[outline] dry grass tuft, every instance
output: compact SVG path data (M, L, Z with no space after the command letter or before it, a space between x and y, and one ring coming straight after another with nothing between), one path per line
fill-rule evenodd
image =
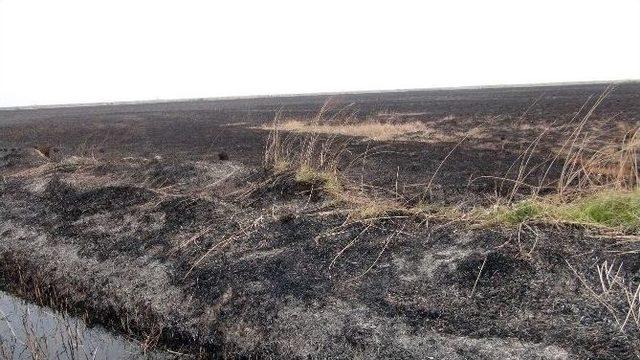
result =
M624 190L633 190L640 184L638 176L638 151L640 147L640 126L626 130L619 142L611 140L612 134L607 131L597 127L590 129L589 120L596 109L613 90L613 87L608 87L600 96L571 132L567 134L567 140L563 146L559 155L565 159L560 177L557 182L558 193L562 195L568 192L585 191L602 188Z
M276 174L292 173L296 182L307 184L318 190L322 190L331 197L336 205L346 208L351 218L363 219L383 216L391 212L407 211L406 207L396 198L377 196L376 191L348 179L342 175L356 164L372 154L375 149L363 154L355 155L349 151L350 139L339 137L334 132L302 131L303 136L293 134L290 121L281 123L278 115L269 127L270 133L265 152L264 165ZM322 110L307 126L318 128L327 125L318 125L324 120ZM283 133L283 128L288 131Z
M294 119L290 119L279 124L279 130L300 133L309 133L350 136L367 138L380 141L398 140L407 135L414 134L425 134L433 130L424 123L417 121L401 123L396 123L376 121L370 120L356 123L340 122L321 123L317 122L308 122ZM268 126L264 128L272 131L274 127Z
M570 153L565 164L564 171L559 183L559 193L566 193L569 189L580 190L601 187L617 189L634 189L640 184L638 170L638 151L640 147L640 139L638 135L640 128L635 128L625 134L619 143L610 143L599 141L586 136L587 140L583 140L585 145ZM594 147L585 144L600 144Z
M36 146L35 149L38 153L44 157L49 158L51 158L53 152L53 148L51 146L43 145L39 145L41 146Z

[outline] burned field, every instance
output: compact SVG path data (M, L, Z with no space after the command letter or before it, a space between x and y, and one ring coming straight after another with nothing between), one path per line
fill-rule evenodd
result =
M637 194L636 137L640 111L640 84L626 82L612 89L604 85L457 90L379 94L257 99L0 111L0 278L3 289L24 298L74 313L139 341L147 348L170 349L174 355L187 357L398 358L628 359L640 357L640 243L638 239L640 200Z

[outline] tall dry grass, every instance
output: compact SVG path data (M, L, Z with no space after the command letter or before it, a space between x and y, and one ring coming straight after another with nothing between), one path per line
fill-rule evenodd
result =
M593 122L593 114L614 89L611 85L590 104L591 98L580 108L571 121L560 129L547 129L534 139L515 163L516 176L512 178L505 176L501 181L510 185L511 189L507 198L498 198L486 217L492 220L496 219L510 223L520 223L530 221L542 221L563 222L601 227L628 232L640 231L640 203L638 155L640 145L639 126L627 126L621 136L620 129L610 125L616 117ZM541 139L552 130L565 140L557 151L541 163L533 163L534 154L542 153L546 149L538 149ZM529 196L521 196L524 188L529 192ZM542 176L537 178L533 175L541 172Z
M286 126L290 121L282 122L280 116L276 115L272 124L268 127L270 131L265 149L264 164L276 174L291 174L297 182L310 184L330 195L332 199L347 209L351 217L364 218L373 218L381 216L388 212L399 210L403 208L398 196L384 196L390 192L366 185L362 177L360 183L344 175L361 164L365 162L367 158L376 154L380 148L375 146L361 153L356 154L351 151L351 146L354 139L332 131L303 131L297 132ZM321 125L327 122L332 122L336 124L337 119L326 115L327 105L327 104L311 119L307 122L309 129L319 129L330 125ZM345 129L352 125L343 125Z
M535 220L578 223L629 230L640 229L640 221L634 218L636 210L636 192L639 185L638 153L640 145L640 127L627 127L621 136L618 128L606 125L616 118L593 120L594 114L615 88L609 85L598 97L589 97L568 123L553 122L533 139L507 171L504 177L487 176L498 180L509 188L505 196L497 196L494 204L487 209L472 212L482 218L505 220L510 223ZM364 178L357 187L347 183L342 174L345 169L351 169L355 162L372 154L353 155L349 150L349 143L354 136L375 139L392 139L411 132L430 131L426 124L414 122L401 124L366 120L358 122L353 115L327 115L328 103L314 117L305 122L277 117L269 127L270 133L265 153L265 164L278 171L293 170L298 181L323 182L343 198L352 193L364 194ZM406 210L413 207L395 191L392 195L394 208ZM384 208L388 208L388 197L376 196L355 202L368 203L368 208L375 208L375 203L385 203ZM440 168L449 160L450 152L430 177L424 192L428 195ZM550 150L547 136L552 135L566 140L559 146ZM467 135L451 149L452 153L470 135ZM545 152L550 153L546 160L535 163ZM429 208L430 213L434 212L433 206L421 204L422 208ZM359 191L343 191L354 188Z

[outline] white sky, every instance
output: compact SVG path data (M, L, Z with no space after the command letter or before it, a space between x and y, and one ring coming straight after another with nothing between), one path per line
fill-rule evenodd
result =
M107 0L0 0L0 106L294 93L573 81L629 79L640 79L640 0L560 0L346 1L278 1L221 0L217 1Z

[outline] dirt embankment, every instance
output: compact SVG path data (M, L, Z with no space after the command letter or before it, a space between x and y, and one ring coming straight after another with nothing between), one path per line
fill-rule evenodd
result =
M88 314L88 318L153 343L191 354L239 357L343 358L490 359L637 358L640 354L637 324L630 320L621 331L627 300L611 296L607 306L599 301L600 287L596 264L622 264L620 275L631 282L639 280L638 243L597 236L577 227L540 225L519 228L476 228L460 222L429 221L403 216L387 216L381 219L349 219L324 195L285 175L276 179L266 171L231 161L176 161L136 158L105 161L71 156L54 163L33 152L20 152L2 159L0 190L0 267L3 286L19 294Z

